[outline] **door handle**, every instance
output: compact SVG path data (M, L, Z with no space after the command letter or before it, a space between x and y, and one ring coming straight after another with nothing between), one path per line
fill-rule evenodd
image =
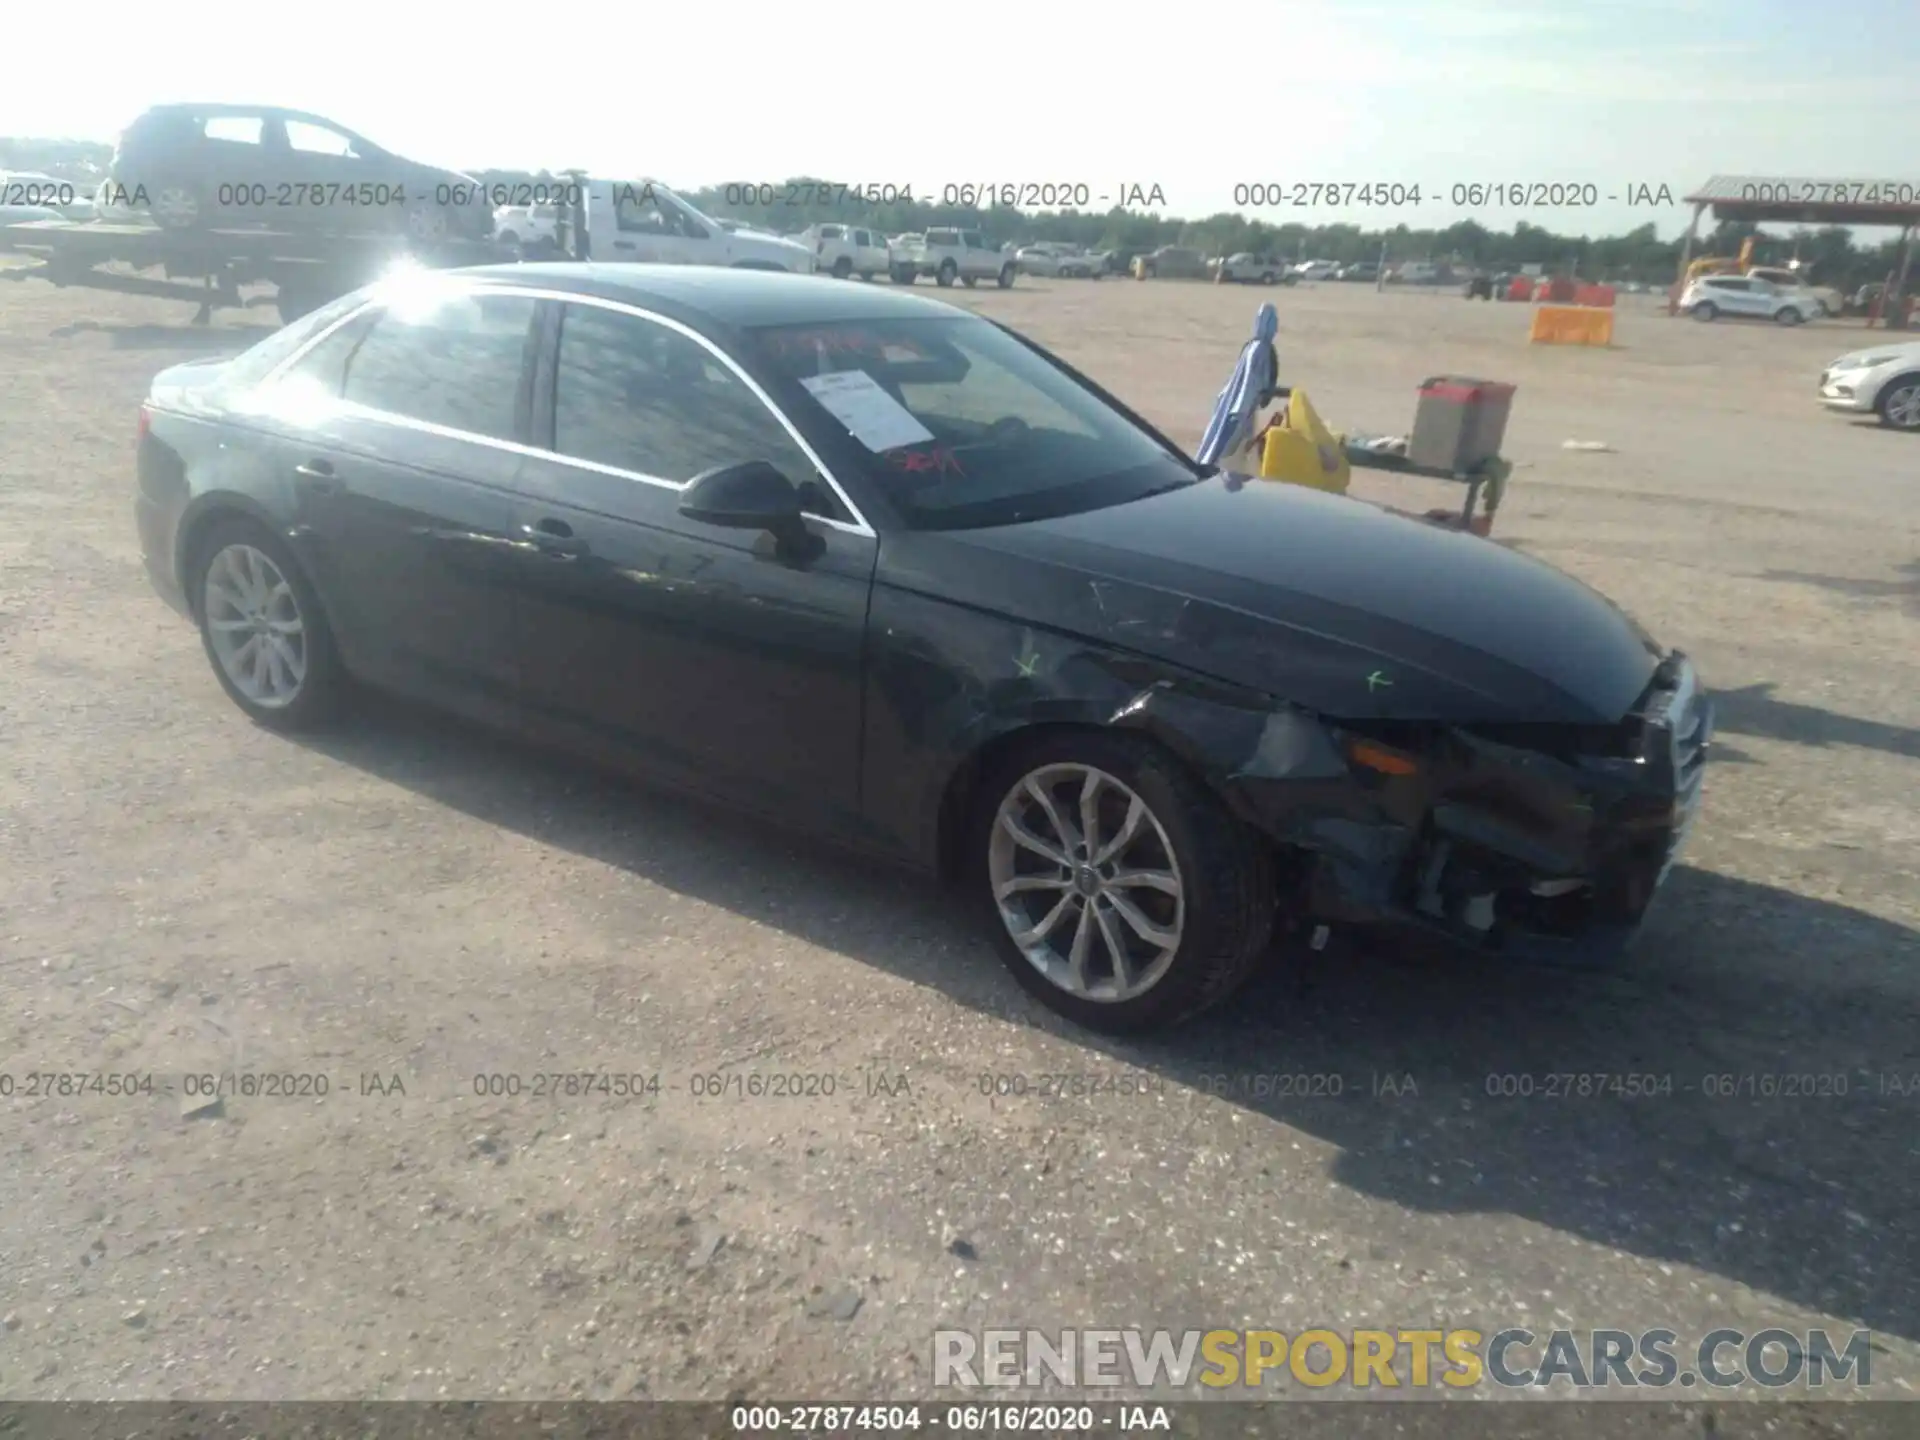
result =
M613 242L613 248L617 250L633 251L637 248L636 243L627 241L617 240Z
M303 488L315 493L336 493L344 487L330 463L321 458L295 465L294 473L303 484Z
M547 518L534 523L522 524L519 529L524 540L553 558L572 559L588 555L591 549L586 541L575 536L570 527L562 520Z

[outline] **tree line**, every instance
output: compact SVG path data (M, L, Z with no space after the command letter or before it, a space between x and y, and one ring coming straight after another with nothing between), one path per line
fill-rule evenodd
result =
M1521 221L1510 232L1494 231L1469 219L1441 228L1367 228L1350 224L1274 224L1232 211L1191 219L1135 210L1030 212L1003 206L979 209L902 196L870 198L821 180L799 176L776 184L738 182L674 189L705 213L791 234L817 223L842 223L877 229L890 236L937 227L977 228L998 244L1064 243L1113 254L1119 265L1162 246L1181 244L1215 256L1246 252L1293 260L1318 259L1340 262L1428 260L1499 272L1531 266L1599 281L1666 285L1676 277L1682 241L1659 239L1651 222L1618 236L1570 236ZM1848 289L1885 278L1898 262L1898 240L1861 244L1845 226L1769 234L1752 225L1727 222L1701 234L1694 254L1736 256L1745 240L1756 236L1755 255L1765 263L1805 262L1815 283ZM0 168L98 174L111 159L112 146L85 141L0 138ZM565 174L484 169L466 171L487 184L550 183Z

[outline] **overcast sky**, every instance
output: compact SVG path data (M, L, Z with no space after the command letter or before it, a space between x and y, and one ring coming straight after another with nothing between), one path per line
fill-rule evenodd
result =
M165 10L108 0L87 9L84 32L61 6L22 4L10 18L0 134L111 139L142 108L162 101L211 99L316 110L407 156L452 167L572 167L687 186L808 174L854 183L911 184L922 197L948 183L1022 181L1087 184L1095 203L1126 185L1161 186L1169 213L1191 217L1233 208L1237 183L1390 181L1423 187L1419 207L1250 211L1277 222L1443 225L1469 215L1502 230L1522 218L1562 232L1614 233L1653 219L1667 236L1685 225L1682 207L1630 207L1636 186L1686 194L1712 173L1888 180L1920 188L1920 0L1587 0L1276 0L1202 7L1155 0L984 0L840 7L748 0L547 6L332 0L320 7L201 0ZM1456 208L1453 185L1593 183L1597 209Z

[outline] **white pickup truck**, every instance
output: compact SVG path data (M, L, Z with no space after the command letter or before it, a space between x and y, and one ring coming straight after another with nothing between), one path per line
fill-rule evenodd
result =
M748 229L728 230L657 181L584 181L588 257L595 261L685 264L814 273L814 251L804 243Z
M892 262L888 240L878 230L843 224L821 223L809 227L796 238L813 249L815 270L843 279L857 274L864 280L871 280L876 273L890 272Z
M930 228L923 237L904 237L894 252L891 276L898 283L911 284L919 276L931 276L941 287L950 287L957 279L970 288L983 279L993 279L1001 289L1012 287L1017 271L1017 258L1000 247L992 246L979 231L948 228Z

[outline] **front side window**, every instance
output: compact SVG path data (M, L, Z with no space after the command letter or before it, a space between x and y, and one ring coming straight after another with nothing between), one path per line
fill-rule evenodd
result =
M526 297L457 292L422 303L399 300L383 309L343 360L341 398L351 404L476 435L503 440L518 440L520 399L536 302ZM318 349L328 351L335 337Z
M815 467L771 411L735 373L698 342L673 329L641 317L596 306L568 305L563 312L554 391L555 450L564 456L678 484L714 467L756 460L768 460L800 488L815 482Z
M616 226L621 231L661 235L680 235L685 232L680 212L668 203L649 186L636 189L622 186L615 202Z
M888 496L907 524L920 529L954 529L1006 524L1123 503L1197 478L1192 465L1015 337L986 321L966 316L939 316L764 328L753 333L768 366L791 383L791 403L846 431L872 483Z

